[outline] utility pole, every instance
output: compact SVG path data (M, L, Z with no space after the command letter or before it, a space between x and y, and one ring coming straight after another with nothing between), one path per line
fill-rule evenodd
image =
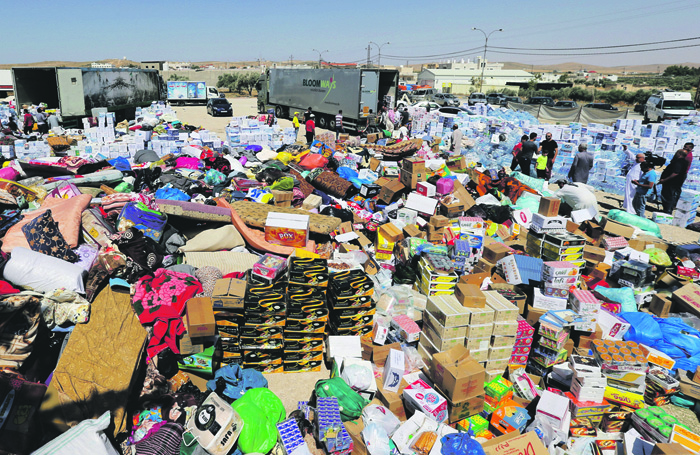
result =
M481 72L480 86L479 91L483 93L482 89L483 83L487 49L488 44L488 40L491 35L492 34L497 31L502 33L503 29L502 28L498 29L492 31L487 34L486 32L481 29L476 28L472 28L473 31L480 31L485 37L485 43L483 56L481 64L482 67Z
M371 46L372 45L368 44L367 49L367 61L366 65L368 69L370 66L370 54Z
M293 62L293 55L290 55L290 67L294 66L293 65L292 60Z
M327 50L321 51L314 49L313 50L313 51L318 53L319 55L318 64L318 68L321 68L322 60L322 54L330 51Z

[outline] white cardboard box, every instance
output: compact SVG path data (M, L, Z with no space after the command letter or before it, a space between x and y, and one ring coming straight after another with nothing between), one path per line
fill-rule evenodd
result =
M399 386L404 374L404 355L403 351L391 349L385 363L383 375L383 390L397 393L399 389Z

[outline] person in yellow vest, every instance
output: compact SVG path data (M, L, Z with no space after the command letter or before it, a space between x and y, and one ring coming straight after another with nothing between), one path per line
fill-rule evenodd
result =
M539 154L536 160L536 173L538 178L547 179L547 167L548 159L547 155L543 152L538 152Z
M295 140L296 140L298 136L298 132L300 127L300 123L298 118L299 112L295 112L292 120L294 129L295 129Z

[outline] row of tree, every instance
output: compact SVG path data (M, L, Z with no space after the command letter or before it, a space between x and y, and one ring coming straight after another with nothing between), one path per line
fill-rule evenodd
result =
M590 102L595 101L607 102L611 104L624 103L631 105L645 103L650 96L656 91L652 90L645 90L629 91L616 89L607 91L601 91L591 90L580 87L571 87L557 90L528 90L523 93L521 91L520 95L533 96L543 96L550 97L556 100L569 100ZM498 92L507 95L517 95L514 91L507 89ZM496 91L492 91L491 93L496 93Z
M242 94L245 90L250 97L259 79L259 74L255 72L246 72L244 73L237 73L220 75L216 84L217 88L228 88L230 92L237 92Z

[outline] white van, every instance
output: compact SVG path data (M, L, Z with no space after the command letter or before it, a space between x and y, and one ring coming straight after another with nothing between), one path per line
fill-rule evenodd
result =
M644 122L659 122L670 119L677 119L689 115L695 108L692 99L691 94L686 92L681 92L663 91L653 95L648 99L644 109Z

